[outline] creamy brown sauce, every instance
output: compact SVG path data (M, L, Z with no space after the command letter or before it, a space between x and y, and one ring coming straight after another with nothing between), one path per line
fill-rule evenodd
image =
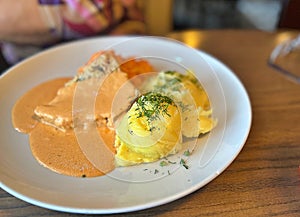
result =
M12 110L12 121L16 130L29 135L30 146L34 156L40 164L58 173L66 175L81 177L91 177L103 175L115 168L114 157L116 151L114 146L115 134L114 127L112 121L112 115L118 116L120 106L120 102L128 97L125 92L121 95L119 94L119 100L115 103L116 109L112 110L113 99L120 88L128 79L140 74L153 71L153 67L146 61L140 60L131 60L120 66L123 73L113 73L105 80L98 93L95 101L84 104L89 99L95 98L84 96L96 92L90 92L84 89L80 98L79 111L83 108L92 108L91 105L94 105L95 111L93 115L95 120L95 127L86 134L82 133L85 128L78 130L74 123L73 116L76 121L78 117L73 114L77 112L73 107L74 105L75 88L81 85L73 83L69 86L64 84L73 78L60 78L48 81L37 86L27 92L17 101ZM98 57L100 53L97 53L88 63L88 65ZM133 89L131 85L127 85L131 93ZM104 64L108 61L104 58ZM87 81L80 84L90 83ZM101 141L99 145L99 135ZM84 142L79 142L81 138ZM126 102L123 107L126 108Z
M50 169L61 174L72 176L79 176L85 177L99 176L104 174L97 169L87 160L85 156L82 152L77 142L73 131L68 132L66 133L49 126L40 123L29 133L30 139L30 145L32 152L35 157L41 164Z
M25 133L29 133L33 129L37 122L33 117L34 113L34 109L39 105L46 104L52 100L56 96L58 89L62 87L71 78L61 78L57 79L51 80L34 87L23 95L15 104L12 110L12 118L13 126L19 131Z
M58 173L66 175L81 177L91 177L103 175L105 174L98 170L86 157L82 151L77 141L75 134L73 130L68 130L67 132L63 132L53 127L45 125L34 119L34 110L37 106L49 103L57 95L57 91L71 78L58 78L60 79L51 80L37 86L29 91L18 100L12 110L12 119L14 127L21 132L29 134L30 146L34 156L40 164ZM114 144L114 132L105 127L102 127L98 129L101 136L112 152L114 151L113 142ZM114 170L114 165L109 163L110 170ZM106 159L101 158L101 162L105 163Z

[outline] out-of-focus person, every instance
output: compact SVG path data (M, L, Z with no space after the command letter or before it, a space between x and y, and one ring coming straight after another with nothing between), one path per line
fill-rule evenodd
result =
M16 1L6 0L0 0L0 37L2 54L7 63L12 65L23 59L48 47L59 43L88 37L102 35L140 34L145 34L146 30L143 14L137 5L136 0L20 0Z

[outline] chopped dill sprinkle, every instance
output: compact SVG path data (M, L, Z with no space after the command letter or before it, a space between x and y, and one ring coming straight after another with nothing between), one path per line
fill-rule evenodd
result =
M190 78L190 81L194 84L199 85L199 83L198 79L193 76L194 77Z
M186 111L191 111L191 109L189 104L185 104L182 102L178 102L177 105L178 103L180 108L181 108L183 112Z
M175 71L174 71L168 70L170 71L166 71L163 73L173 75L177 72Z
M172 164L176 164L176 162L171 162L173 161L168 160L168 163Z
M188 169L189 168L187 164L186 166L186 161L183 159L180 160L180 165L181 165L186 169Z
M175 77L171 79L170 79L167 84L170 85L174 85L183 81L179 78Z
M167 96L161 94L159 93L149 92L138 98L137 103L138 107L134 110L139 112L137 116L137 118L139 118L145 116L148 120L149 124L151 123L150 122L156 119L161 115L166 115L170 117L170 113L169 115L168 110L169 105L174 105L174 103L172 99Z
M160 164L161 167L167 166L168 164L169 163L165 161L161 161Z
M191 154L189 150L187 150L182 154L185 156L190 156Z

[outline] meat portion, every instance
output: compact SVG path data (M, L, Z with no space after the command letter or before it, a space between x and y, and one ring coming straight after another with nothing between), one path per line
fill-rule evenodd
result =
M111 115L112 105L115 96L120 88L128 79L127 74L120 71L118 67L121 60L121 58L117 56L111 51L104 53L100 52L93 56L90 61L86 65L79 69L79 71L73 79L66 83L66 85L58 91L56 96L49 104L37 106L34 111L35 117L42 123L59 129L64 132L74 128L74 123L73 119L77 117L73 114L79 111L74 111L74 96L79 97L82 102L81 107L88 106L96 109L94 115L85 118L95 120L100 123L104 121L107 122ZM88 105L84 104L85 99L92 97L95 99L93 104Z

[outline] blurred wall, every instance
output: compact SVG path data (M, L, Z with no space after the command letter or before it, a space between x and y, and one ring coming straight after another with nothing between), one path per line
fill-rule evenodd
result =
M254 28L264 30L271 31L277 28L278 19L282 8L282 4L283 0L174 0L173 5L173 17L174 29L198 28L205 29L232 28Z

